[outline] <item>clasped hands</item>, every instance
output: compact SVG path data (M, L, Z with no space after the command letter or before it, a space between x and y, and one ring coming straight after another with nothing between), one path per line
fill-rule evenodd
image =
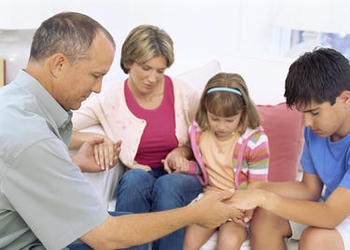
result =
M114 142L107 137L100 135L102 136L97 136L89 140L82 144L78 151L72 158L73 162L77 164L80 168L82 172L97 172L106 170L111 168L116 165L119 155L121 148L121 141Z

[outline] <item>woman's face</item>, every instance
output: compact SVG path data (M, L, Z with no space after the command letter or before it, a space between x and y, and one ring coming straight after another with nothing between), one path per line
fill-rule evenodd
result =
M164 72L167 67L166 60L164 56L158 56L149 60L142 64L134 63L130 66L129 75L129 81L128 79L129 88L136 91L140 94L146 95L157 91L164 81Z

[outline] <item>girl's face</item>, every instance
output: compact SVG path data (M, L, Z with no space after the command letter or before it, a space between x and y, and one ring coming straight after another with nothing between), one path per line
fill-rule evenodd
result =
M238 126L241 116L241 112L236 115L228 117L225 117L217 116L207 111L207 115L210 129L219 140L226 140L232 137Z
M133 90L137 92L142 95L152 94L152 93L156 92L164 81L164 72L167 67L166 60L164 56L158 56L149 60L142 64L134 63L130 66L129 77L129 87Z

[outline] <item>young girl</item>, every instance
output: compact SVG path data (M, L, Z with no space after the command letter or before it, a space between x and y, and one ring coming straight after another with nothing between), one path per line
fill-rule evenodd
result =
M219 73L210 79L205 87L200 100L200 104L196 114L196 123L191 124L190 133L192 148L198 165L208 173L202 174L205 178L204 183L207 184L203 194L228 189L240 189L245 188L253 181L267 181L269 154L268 139L260 124L260 118L256 107L250 98L247 87L244 80L240 75L231 73ZM245 219L251 217L252 211L245 212L237 210L237 216L219 227L218 234L217 249L240 249L242 243L247 237L247 230ZM198 225L191 225L186 229L184 245L184 250L199 249L211 236L216 230L202 227Z

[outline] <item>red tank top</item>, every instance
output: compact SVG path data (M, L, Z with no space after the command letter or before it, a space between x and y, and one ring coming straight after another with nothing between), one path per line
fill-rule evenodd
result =
M165 82L163 99L160 105L155 109L151 110L142 108L137 102L130 91L126 79L124 90L127 104L130 111L137 117L146 121L146 126L142 135L135 159L138 163L153 167L159 167L163 165L161 162L171 150L178 146L178 141L175 135L175 122L174 99L174 93L172 80L167 76L165 76Z

